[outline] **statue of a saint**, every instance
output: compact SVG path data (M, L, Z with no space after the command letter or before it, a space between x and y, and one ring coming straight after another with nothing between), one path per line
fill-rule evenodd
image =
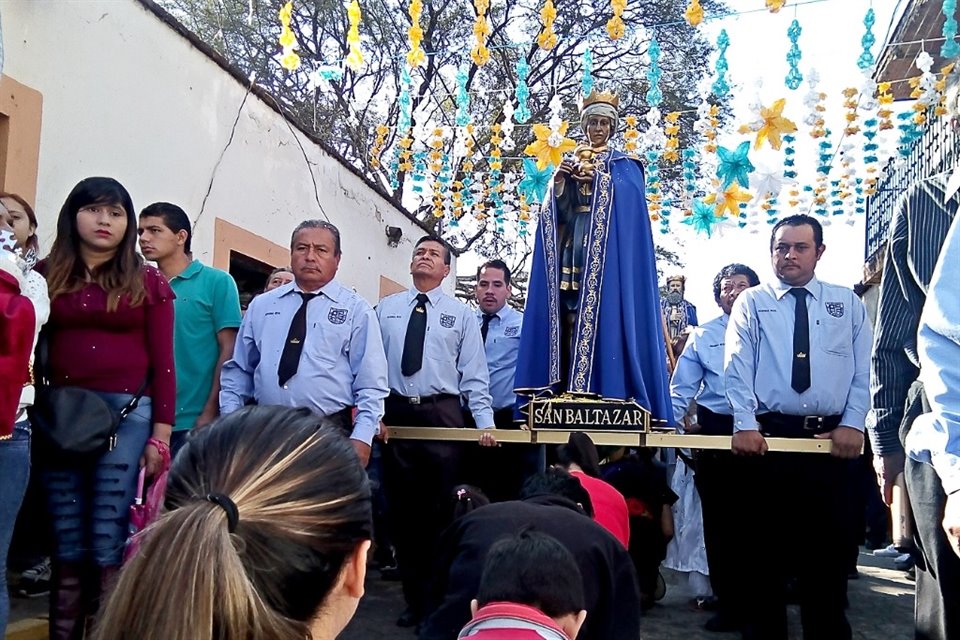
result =
M643 169L639 161L607 146L619 123L618 98L609 92L594 92L582 103L581 126L587 140L559 167L540 214L517 367L516 384L521 409L532 396L563 394L633 400L650 411L653 418L672 422L670 407L655 258L645 194Z

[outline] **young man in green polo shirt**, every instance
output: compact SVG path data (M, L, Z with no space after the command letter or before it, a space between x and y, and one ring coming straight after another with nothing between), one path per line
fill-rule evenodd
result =
M169 203L159 202L147 206L140 214L138 231L141 251L147 259L155 262L175 292L175 357L177 384L176 415L171 442L171 452L173 457L184 444L191 429L206 426L219 415L220 367L232 356L238 328L242 322L237 285L229 274L192 259L191 250L192 229L189 219L181 208Z

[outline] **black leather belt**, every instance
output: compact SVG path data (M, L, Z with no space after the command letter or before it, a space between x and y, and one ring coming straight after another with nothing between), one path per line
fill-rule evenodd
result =
M700 435L732 435L733 431L733 416L728 414L720 414L698 405L697 410L697 421L700 426Z
M775 412L757 415L757 420L761 426L761 430L764 435L776 437L811 437L816 434L828 432L839 426L842 419L842 415L824 416L813 416L791 415Z
M423 405L451 399L458 399L459 396L452 394L437 394L426 396L406 396L395 393L391 393L388 399L393 401L411 405Z

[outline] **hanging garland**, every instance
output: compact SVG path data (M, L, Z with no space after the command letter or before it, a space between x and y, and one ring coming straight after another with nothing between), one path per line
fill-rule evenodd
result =
M370 153L370 166L373 168L378 168L381 166L380 157L383 151L387 134L389 133L389 127L383 124L381 124L376 127L376 135L374 143L371 148Z
M359 24L362 16L360 6L358 0L353 0L348 7L348 17L349 27L346 39L349 52L344 63L354 71L358 71L362 68L364 60L360 46Z
M958 25L956 18L957 4L956 0L943 0L941 7L941 11L945 17L942 33L944 40L940 53L941 57L948 60L957 57L960 53L960 46L956 41Z
M843 105L846 110L845 116L845 120L847 124L843 131L846 136L853 136L860 132L860 127L855 124L858 117L857 113L858 103L857 95L859 94L857 87L847 87L841 92L845 99Z
M490 151L488 159L489 172L487 178L487 188L493 204L493 214L498 226L502 228L503 220L503 214L502 183L501 178L503 165L502 160L502 153L500 146L502 142L501 131L501 126L498 122L492 126L492 134L490 142Z
M288 71L294 71L298 69L301 63L301 59L296 52L297 44L296 37L290 26L292 18L292 1L288 1L280 10L278 16L281 23L281 33L279 37L279 42L282 48L282 55L280 59L281 66Z
M646 168L646 181L645 190L648 202L648 212L651 220L655 222L659 221L661 217L660 212L662 208L661 199L658 161L659 159L659 153L655 150L648 150L646 154L647 163Z
M807 81L809 89L808 93L804 96L804 104L810 111L803 122L810 127L809 136L816 139L826 136L825 123L823 113L826 108L824 104L826 97L825 93L817 91L816 87L819 83L819 75L814 69L808 76Z
M540 13L543 27L541 32L537 37L537 42L540 47L545 50L551 50L557 45L558 37L554 30L553 25L557 15L556 9L552 0L546 0L545 4Z
M671 163L679 161L679 141L678 137L680 128L678 122L680 116L680 112L671 112L664 117L666 124L664 130L666 137L665 150L661 157L666 161Z
M529 65L525 59L521 58L516 64L517 84L515 91L515 95L518 105L514 113L515 121L520 124L526 123L530 119L531 115L527 103L529 96L529 89L527 85L527 79L529 72Z
M624 135L625 143L624 145L626 154L633 158L637 158L638 142L640 134L636 127L638 122L636 116L632 115L625 116L626 129Z
M798 66L802 53L799 47L798 42L802 30L797 19L793 19L789 27L787 32L791 45L786 57L789 67L789 71L785 79L786 86L791 90L795 90L801 85L803 78Z
M893 129L892 115L893 111L888 107L894 103L894 97L891 91L891 82L882 82L877 85L877 99L878 103L881 107L877 113L879 120L879 130L882 131Z
M612 18L608 21L606 27L611 40L615 41L623 37L625 30L625 26L622 17L627 5L627 0L611 0L611 7L613 14Z
M410 67L416 68L425 62L426 56L421 46L423 38L423 31L419 23L423 8L422 0L410 0L408 11L411 21L411 25L408 30L408 37L410 49L407 55L407 62Z
M875 14L872 7L867 10L863 23L865 27L865 32L861 39L862 52L858 59L857 64L860 69L865 70L870 68L874 65L875 59L871 50L876 41L872 28L875 22Z
M726 51L730 44L730 39L725 29L722 29L717 39L718 57L715 66L715 71L716 79L712 86L713 93L721 98L725 97L729 92L730 88L724 77L729 69L729 65L726 58Z
M490 52L486 45L487 40L491 32L491 28L486 13L489 7L489 0L474 0L474 5L477 15L473 28L474 38L474 46L471 52L471 58L477 66L482 66L488 62L490 58Z
M582 68L581 91L582 96L585 97L589 96L594 86L594 80L592 76L592 54L589 47L585 49L585 50L582 56Z
M703 21L704 15L704 10L700 4L700 0L691 0L684 13L685 19L690 26L695 27L699 25Z

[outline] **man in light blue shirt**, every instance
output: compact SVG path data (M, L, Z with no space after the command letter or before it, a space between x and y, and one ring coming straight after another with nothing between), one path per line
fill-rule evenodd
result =
M492 260L482 265L478 270L475 294L479 307L476 313L481 332L489 374L494 420L497 428L514 428L513 410L516 399L514 392L514 381L523 315L506 303L512 294L510 270L502 260Z
M466 425L460 401L462 397L480 430L494 428L487 366L479 324L472 309L441 291L441 284L450 271L451 257L449 247L436 237L426 236L417 241L411 265L413 288L384 298L376 308L388 364L390 394L386 401L384 423L393 426L441 427L458 428ZM442 506L450 500L454 486L463 480L463 445L440 441L394 441L384 447L384 472L391 526L407 607L397 623L401 626L415 626L423 616L427 586L440 533L448 523ZM497 444L491 433L481 433L477 441L486 447Z
M921 317L917 343L920 363L920 377L931 412L917 417L906 437L906 447L909 458L905 472L917 529L917 537L927 570L917 572L917 597L937 603L936 607L925 606L923 610L940 611L938 618L918 619L918 631L922 629L931 638L955 638L960 622L957 606L960 601L960 287L956 281L960 269L960 219L954 218L934 271Z
M732 435L733 422L724 387L724 358L725 334L732 305L742 292L759 284L759 278L753 270L745 265L735 263L723 267L713 280L713 296L723 312L720 316L696 328L690 337L677 362L671 381L670 391L673 415L680 431L698 432L707 435ZM727 506L730 496L738 493L740 482L735 473L738 469L729 451L704 450L694 452L696 463L694 480L702 507L703 535L712 588L719 601L717 613L705 624L708 631L732 631L739 628L741 619L740 588L737 582L740 559L729 551L738 544L736 527L732 527ZM694 428L689 428L686 416L690 403L696 397L697 421Z
M298 225L291 238L291 267L296 280L256 297L251 303L241 325L233 356L224 366L221 378L220 409L223 414L235 411L251 400L264 405L306 406L320 416L322 422L339 428L350 437L363 465L369 460L371 441L378 431L387 392L387 366L375 313L367 302L335 280L341 255L339 231L333 224L317 220L309 220Z
M733 305L726 334L725 387L734 418L733 452L741 456L744 483L737 515L744 538L750 539L752 560L744 569L744 583L749 585L747 623L755 638L787 638L784 565L775 559L784 547L796 553L804 636L848 640L852 633L844 610L847 574L849 488L847 460L860 456L865 417L869 407L869 365L872 337L864 306L851 289L818 281L814 270L824 251L822 226L814 217L793 214L774 225L770 243L771 262L778 280L744 291ZM764 436L831 439L833 454L768 453Z

